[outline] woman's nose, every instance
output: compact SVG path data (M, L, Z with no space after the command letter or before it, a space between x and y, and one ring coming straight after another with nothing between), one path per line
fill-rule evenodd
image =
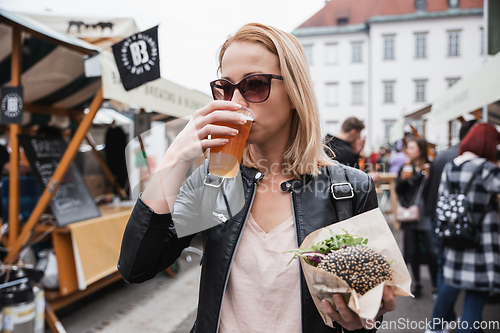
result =
M248 101L244 98L239 90L240 89L235 89L235 90L232 97L231 101L237 103L241 105L249 107L248 106Z

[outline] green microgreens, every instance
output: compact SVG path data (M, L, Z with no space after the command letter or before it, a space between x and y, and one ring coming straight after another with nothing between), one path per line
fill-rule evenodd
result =
M346 234L340 235L334 234L330 228L331 237L322 241L312 245L310 248L300 249L301 248L283 252L283 253L287 253L294 252L294 257L289 261L288 266L295 258L302 257L309 264L316 266L320 260L320 259L314 257L315 252L319 254L318 257L322 257L333 251L338 250L342 248L354 246L359 245L367 245L368 239L349 234L346 230L342 229ZM305 257L304 254L309 254Z

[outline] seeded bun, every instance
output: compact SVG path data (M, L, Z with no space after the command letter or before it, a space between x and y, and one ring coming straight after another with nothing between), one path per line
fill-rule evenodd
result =
M384 281L392 279L392 274L389 263L383 256L369 247L361 245L357 245L336 250L331 252L324 258L320 262L317 267L326 271L332 272L342 279L347 282L349 286L362 295Z

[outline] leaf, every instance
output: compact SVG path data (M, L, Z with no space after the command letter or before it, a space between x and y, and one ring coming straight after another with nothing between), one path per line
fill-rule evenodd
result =
M341 248L359 245L367 245L368 240L361 237L356 237L359 235L352 235L348 233L345 229L341 229L346 233L341 235L334 234L332 230L328 228L331 234L331 237L315 244L311 245L311 247L306 249L298 249L287 251L282 252L287 253L293 252L294 256L287 265L289 265L294 258L303 257L306 262L314 266L317 266L317 262L312 261L301 255L304 253L318 253L327 254L333 251L341 249Z

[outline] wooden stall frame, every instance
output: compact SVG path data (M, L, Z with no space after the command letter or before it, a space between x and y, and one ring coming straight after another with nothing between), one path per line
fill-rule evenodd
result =
M15 245L19 231L20 190L19 171L19 144L17 135L20 133L20 124L9 124L9 136L11 151L9 158L10 165L9 176L9 213L8 217L9 223L9 236L8 243L9 247L13 247ZM11 87L19 87L21 84L21 63L22 59L21 48L21 30L17 27L13 27L12 45L11 78Z
M75 133L53 175L44 189L40 198L23 228L21 233L16 241L12 246L5 259L6 263L13 263L19 253L29 240L31 233L41 216L47 208L53 196L56 192L61 182L73 160L83 139L90 128L95 115L101 106L103 101L102 86L96 94L90 105L88 113L84 115L82 122Z
M80 145L83 139L92 125L93 120L103 101L102 86L94 97L89 108L89 112L85 114L82 121L64 153L62 158L53 175L44 189L40 198L23 228L21 234L17 237L18 218L11 220L9 215L9 228L12 220L16 229L9 229L13 236L9 238L9 246L10 248L4 261L11 264L15 261L18 255L22 249L28 242L32 233L40 218L47 208L61 181L65 175L78 151ZM65 296L58 295L54 300L48 302L46 306L46 312L45 319L50 329L54 332L65 332L64 328L52 309L54 305L56 309L67 305L100 289L113 282L117 281L121 278L119 273L115 271L113 279L103 279L91 285L86 289L82 291L77 291ZM14 183L13 179L17 179L17 190L9 191L9 200L11 206L13 201L18 203L16 209L9 212L15 211L17 216L19 209L19 182L17 170L13 165L10 170L15 169L15 172L10 174L11 180L10 184ZM17 130L10 125L10 135L16 139L14 147L19 151L17 136L20 126L17 124ZM69 244L66 243L67 248L72 248L71 240ZM64 274L67 269L60 272ZM17 200L12 200L14 195ZM69 251L72 255L74 251Z
M93 98L88 111L83 117L63 156L31 214L21 230L19 223L20 198L19 179L19 147L18 136L21 132L21 126L17 124L11 124L4 127L8 128L12 152L10 156L9 220L9 236L3 241L8 247L7 257L3 260L6 265L14 263L22 249L27 245L32 235L46 227L39 224L40 217L44 213L76 155L82 141L86 137L95 153L95 146L91 137L87 135L96 114L103 102L103 94L101 86ZM75 290L73 286L67 289L67 293L63 293L61 288L57 291L46 291L45 319L50 329L54 332L65 332L64 328L54 312L112 283L121 279L120 272L114 272L88 285L85 290ZM89 55L93 55L95 51L61 40L25 26L5 16L0 16L0 23L4 23L12 28L11 82L12 87L21 86L22 64L22 33L26 33L49 42ZM72 117L81 114L81 110L66 109L29 103L25 103L24 108L34 113L50 115L66 115ZM74 254L70 231L64 227L51 230L51 235L65 249L70 249L64 256L75 264ZM103 160L98 158L99 163L112 183L114 182L114 177L110 178L111 172ZM77 274L66 269L62 274ZM75 278L70 276L73 282L77 283Z
M52 115L67 116L71 118L78 127L81 121L78 116L84 111L72 109L67 109L52 107L30 103L24 103L25 109L26 109L33 113L44 115ZM116 186L123 198L128 198L128 195L122 187L116 181L113 175L102 156L97 150L96 147L95 142L90 134L91 133L86 133L86 140L91 147L94 154L96 158L106 177L111 184L111 185Z

